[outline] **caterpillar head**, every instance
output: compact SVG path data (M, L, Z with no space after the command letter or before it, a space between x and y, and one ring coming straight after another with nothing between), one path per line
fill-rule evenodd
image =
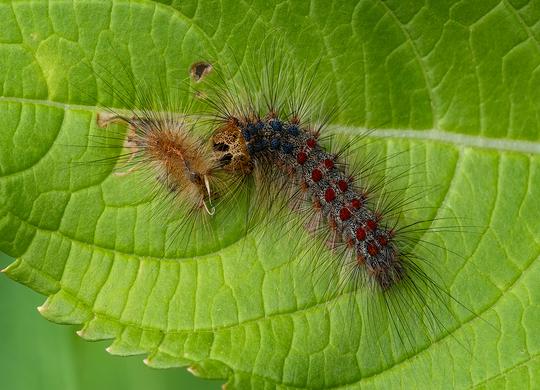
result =
M215 159L220 167L227 171L234 172L238 172L244 174L250 174L253 169L253 163L247 149L246 144L242 137L239 127L233 123L227 123L215 131L212 137L212 147Z

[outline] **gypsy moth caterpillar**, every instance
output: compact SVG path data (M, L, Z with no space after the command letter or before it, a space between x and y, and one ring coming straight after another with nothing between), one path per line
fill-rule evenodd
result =
M443 216L436 216L405 222L404 214L413 211L422 194L405 194L404 188L392 184L408 174L406 167L389 178L383 160L368 154L355 170L346 156L354 148L356 153L365 153L361 146L364 136L358 136L341 148L330 148L331 140L324 132L339 106L324 107L326 85L315 77L317 65L298 64L291 56L284 55L282 47L274 45L269 49L263 48L247 59L247 68L225 69L206 101L216 122L213 143L214 152L224 163L223 168L234 176L253 179L256 193L250 210L271 214L275 209L294 225L304 225L313 234L305 241L300 241L298 234L285 228L274 234L282 239L296 242L303 254L303 262L324 284L324 301L349 293L349 312L354 312L357 301L361 317L351 317L351 329L361 330L362 337L371 342L370 350L378 347L383 328L391 334L386 342L397 341L410 354L451 332L459 323L457 311L462 309L470 315L476 315L450 294L437 275L437 256L448 255L439 252L446 250L424 238L425 234L460 230L459 226L440 226Z

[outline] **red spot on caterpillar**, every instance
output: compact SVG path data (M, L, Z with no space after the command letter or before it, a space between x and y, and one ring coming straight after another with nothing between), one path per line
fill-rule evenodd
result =
M335 199L336 195L334 189L330 187L326 189L324 197L326 202L330 203L331 202Z
M387 238L383 236L381 236L377 237L377 239L378 243L382 246L386 246L388 242Z
M349 209L345 208L342 208L339 213L339 216L342 221L346 221L347 220L351 217L351 213Z
M307 154L304 152L299 152L297 155L297 162L301 165L302 165L306 162L307 158Z
M319 182L322 178L322 172L318 169L314 169L312 172L311 177L314 182Z
M356 198L351 201L352 208L353 206L355 209L359 209L362 205L362 203L358 198L357 200Z
M373 220L369 219L371 220L367 220L366 225L367 227L370 231L374 231L377 227L377 223Z
M343 192L347 191L348 187L348 186L347 182L343 180L339 180L337 183L339 189Z
M325 167L328 169L332 169L334 167L334 163L333 160L329 159L325 159L324 162Z
M309 148L314 148L316 145L316 140L312 138L311 138L307 140L306 143Z
M359 227L356 231L356 237L359 241L363 241L366 237L366 231L361 227Z
M373 256L377 255L379 251L377 247L374 243L369 243L367 246L367 250L370 255Z

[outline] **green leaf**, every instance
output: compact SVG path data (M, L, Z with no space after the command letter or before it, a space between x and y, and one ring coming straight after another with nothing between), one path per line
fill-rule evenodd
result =
M15 1L0 4L0 108L3 118L0 136L0 250L18 259L6 269L6 275L49 297L39 310L48 320L83 325L80 335L89 340L113 338L109 352L122 355L145 354L148 365L158 367L190 366L198 376L227 379L230 388L293 387L509 387L538 386L540 305L540 245L536 237L539 227L540 82L540 3L533 1L468 1L450 2L392 1L328 2L204 1L159 3L144 1ZM432 190L422 201L463 217L481 233L438 234L437 243L461 255L437 257L452 295L480 316L460 313L459 324L410 357L399 345L380 345L381 351L366 350L365 335L345 331L354 317L345 316L348 296L337 296L328 303L310 278L296 271L292 240L273 240L280 230L277 222L266 226L267 235L243 234L235 218L216 222L218 242L196 236L184 247L166 248L171 225L180 216L148 218L157 205L149 199L149 185L139 185L136 174L119 177L89 161L115 156L117 149L90 148L89 135L100 134L95 123L98 101L120 108L128 102L113 99L92 65L101 64L114 79L122 71L134 79L172 84L187 76L191 63L210 58L227 67L253 51L268 36L283 40L295 55L309 62L321 58L321 74L332 78L328 94L335 103L352 96L337 119L338 131L350 135L375 126L381 150L388 155L405 150L397 162L411 166L422 164L423 172L413 178Z

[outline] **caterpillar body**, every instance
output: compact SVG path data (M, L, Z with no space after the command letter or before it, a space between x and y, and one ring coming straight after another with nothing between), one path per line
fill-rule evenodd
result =
M280 212L285 210L285 220L306 222L312 241L297 244L301 250L312 248L304 262L325 283L326 299L350 292L351 303L360 295L368 299L360 307L365 337L379 333L374 329L387 326L409 353L447 334L459 322L452 303L471 314L476 315L451 295L438 279L432 249L442 249L422 236L428 233L460 230L460 226L432 227L437 218L405 222L401 218L409 206L421 196L403 196L404 190L384 188L395 178L380 178L373 174L385 160L371 157L357 145L366 138L361 133L340 149L330 147L332 136L325 135L326 125L337 111L337 107L325 108L327 86L323 83L315 83L314 67L294 64L294 60L282 59L273 48L270 55L256 55L265 62L256 59L250 62L258 65L241 73L240 81L231 81L232 77L221 76L221 81L205 99L213 119L212 147L214 158L223 170L238 178L250 178L255 188L251 211L271 215L274 202ZM366 155L365 165L355 171L346 157L353 148ZM299 241L298 235L293 235L288 241ZM292 207L284 207L279 198ZM268 230L268 224L262 223L263 229ZM280 229L279 222L273 228ZM357 328L351 320L352 329ZM404 176L402 171L396 177Z
M290 176L293 182L312 202L314 211L321 214L321 219L326 222L335 243L343 242L354 254L356 265L363 267L381 289L386 290L405 277L405 271L396 246L393 240L395 231L384 224L380 212L371 210L366 206L369 195L368 191L356 186L353 179L340 169L334 155L325 151L317 141L317 135L303 128L297 117L283 121L274 115L258 118L251 115L243 118L231 118L231 124L214 135L213 144L214 151L219 154L225 169L248 169L252 159L262 165L277 161L280 168ZM224 133L236 132L240 134L249 158L244 154L243 164L238 164L231 159L233 149L238 149L238 142L228 145L223 142ZM238 140L238 137L231 136L227 138ZM229 159L231 164L225 164Z

